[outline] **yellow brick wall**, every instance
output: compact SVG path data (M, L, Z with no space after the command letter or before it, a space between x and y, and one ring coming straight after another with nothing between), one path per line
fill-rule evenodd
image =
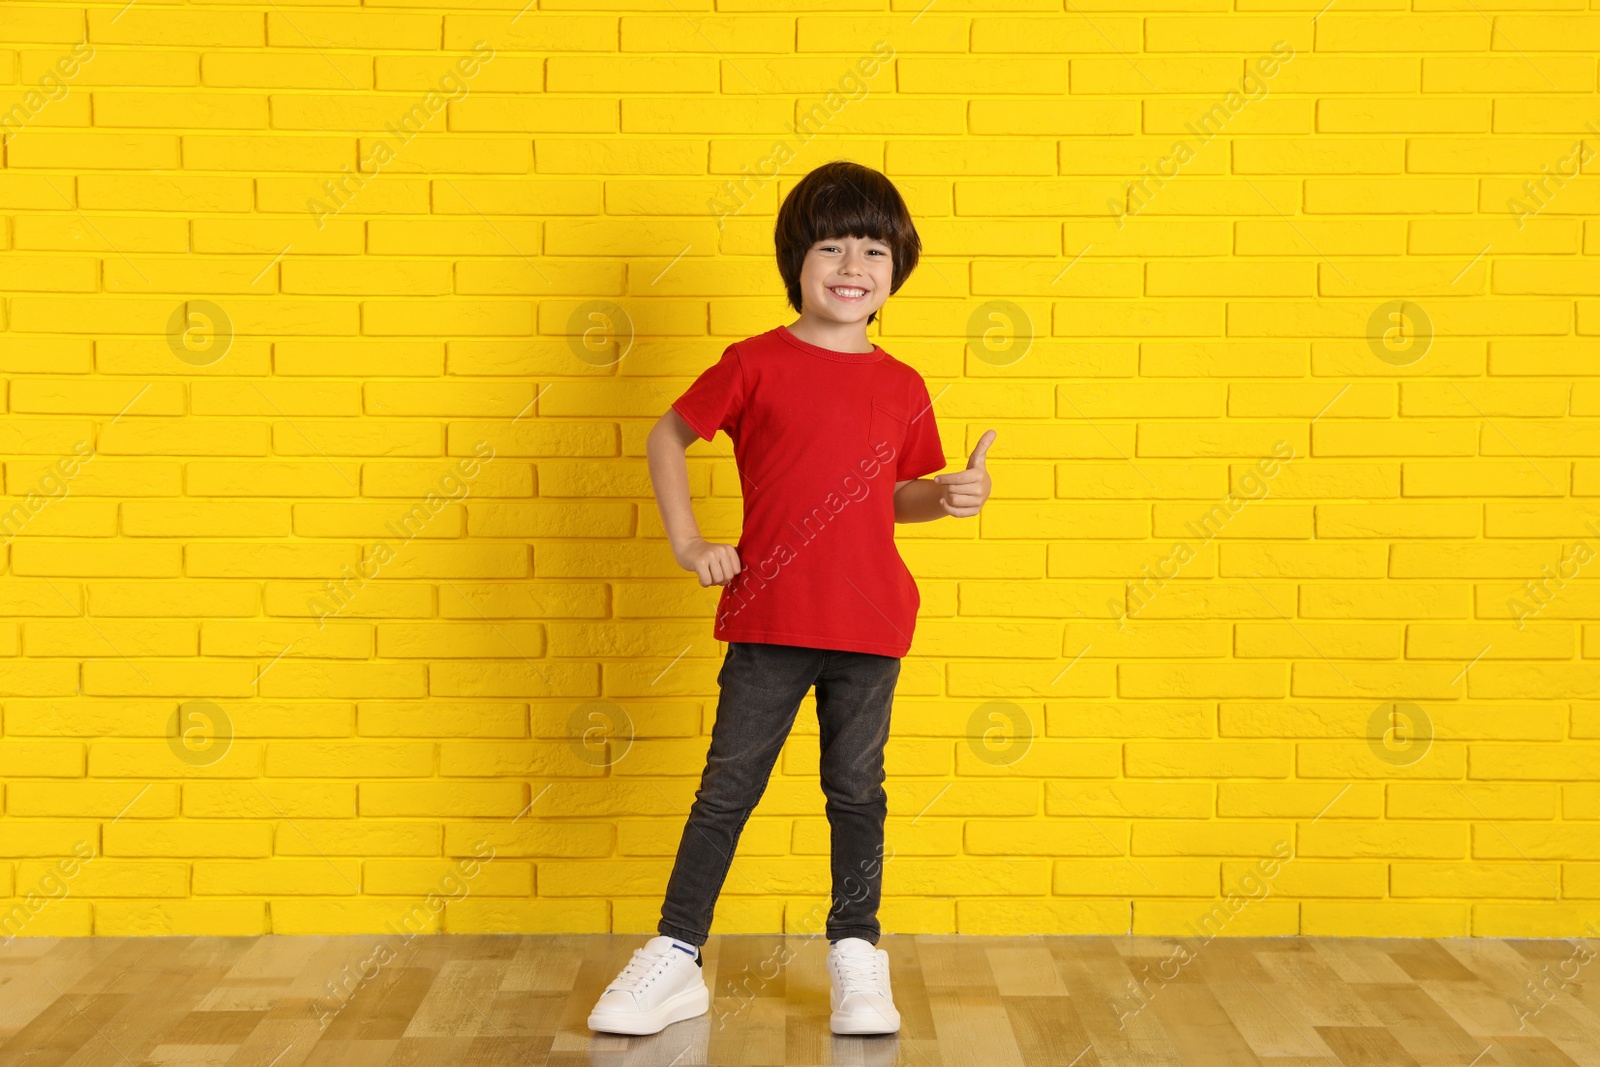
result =
M882 316L880 342L927 377L952 463L993 426L996 494L981 517L899 530L925 603L896 704L884 926L891 931L1568 936L1600 917L1600 190L1599 8L1573 3L1124 4L1116 0L670 0L322 0L7 2L0 9L4 580L0 580L0 906L7 934L651 930L715 710L714 598L672 564L649 488L643 443L650 424L727 342L790 320L770 256L773 213L800 173L841 156L885 170L907 194L925 244L924 263ZM717 930L817 932L827 891L827 840L809 699L728 881ZM707 536L736 539L740 500L727 440L691 448L691 489Z

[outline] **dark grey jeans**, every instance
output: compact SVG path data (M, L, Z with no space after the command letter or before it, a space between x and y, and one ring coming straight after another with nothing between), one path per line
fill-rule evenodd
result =
M729 871L741 831L762 796L803 697L815 685L820 734L820 776L831 833L832 904L824 928L830 942L853 936L877 944L881 932L877 917L881 891L886 794L884 760L892 700L902 661L898 658L868 653L751 642L730 642L718 679L720 695L706 766L684 830L663 903L658 932L699 946L707 942L715 904Z

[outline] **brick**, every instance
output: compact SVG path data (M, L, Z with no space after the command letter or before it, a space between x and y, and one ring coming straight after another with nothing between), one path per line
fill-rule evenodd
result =
M147 661L137 664L116 660L99 660L83 663L83 693L94 696L153 696L237 698L253 695L256 665L248 663L210 663L198 661ZM169 766L176 763L170 752L165 752L165 761Z
M520 301L461 300L457 299L422 305L415 301L364 301L362 307L362 328L364 333L376 336L424 336L439 330L454 336L524 336L534 332L533 308Z
M200 651L203 656L232 657L243 656L275 659L280 656L349 659L366 659L372 655L372 627L358 623L338 623L319 626L310 623L280 622L208 621L201 628Z
M192 46L258 47L266 44L263 21L257 12L199 9L146 8L121 11L105 8L88 11L89 40L95 44L150 45L159 47Z
M267 380L242 382L226 381L196 381L191 387L191 413L195 415L257 415L296 420L300 416L341 416L360 411L360 382L302 382Z
M624 93L644 91L647 87L653 92L712 92L717 85L717 64L713 57L678 58L668 57L593 57L568 55L548 58L546 68L546 89L553 93Z
M0 500L0 532L8 539L19 536L34 537L110 537L116 533L116 502L95 500L63 500L42 496L34 499L33 504Z
M256 584L243 582L206 582L186 579L181 582L122 582L98 581L89 584L88 611L93 616L120 617L170 616L186 618L218 616L252 616L256 614L260 596ZM208 516L215 510L207 508Z
M0 369L7 373L86 373L93 368L93 343L90 339L68 338L14 338L0 339ZM9 440L22 441L28 428L10 431L13 435ZM7 448L7 452L24 451L28 449ZM68 451L62 448L50 448L52 452Z
M270 776L353 778L396 777L418 777L432 774L434 767L434 745L423 742L389 742L367 741L342 743L281 741L268 745L265 772ZM351 667L343 665L342 670L351 671ZM289 664L292 669L303 665Z
M436 416L516 417L528 409L535 396L533 383L410 382L368 382L365 387L365 407L369 414L395 416L425 415Z
M129 821L107 826L104 831L104 850L107 857L130 856L179 857L265 857L269 852L272 826L250 822L215 823L176 821L169 823L142 824Z
M364 580L352 569L341 569L339 574L320 581L306 582L266 582L263 589L263 606L267 614L282 617L416 618L432 616L434 592L431 586L413 584Z
M84 773L84 747L81 743L37 740L8 739L0 743L0 767L7 778L34 777L81 778Z
M1406 462L1403 467L1405 496L1429 497L1502 496L1530 497L1563 495L1570 480L1569 465L1562 461L1517 462L1480 459L1472 462Z
M7 208L54 210L76 206L73 194L73 189L47 176L8 172L0 176L0 204Z
M294 53L239 52L206 52L201 59L201 78L206 87L276 89L370 89L373 85L373 58L369 55L311 51Z
M267 16L267 43L272 46L340 50L434 50L441 45L442 19L438 15L385 12L321 12L301 11L292 18L280 12L269 12Z
M0 611L7 615L51 616L76 616L80 614L80 603L83 599L82 587L75 582L54 580L28 581L11 580L0 584Z
M604 184L591 179L513 178L489 179L433 179L431 194L434 213L444 215L512 215L522 212L532 203L539 204L541 214L586 216L601 213L604 200L611 196L609 182ZM541 264L543 270L555 269L553 264ZM704 208L703 202L698 200L693 202L696 208Z
M1466 211L1473 195L1472 183L1456 179L1409 179L1402 183L1380 179L1350 178L1346 179L1311 179L1306 182L1306 211L1318 213L1340 213L1355 210L1357 204L1366 203L1370 212L1374 199L1381 199L1384 209L1412 213ZM1452 290L1441 272L1428 272L1427 282L1420 281L1414 268L1409 275L1420 296L1429 292L1457 294L1471 290ZM1331 279L1324 279L1325 287Z
M63 251L94 251L114 255L147 252L188 252L188 226L184 219L174 218L96 215L92 220L75 214L64 215L19 216L13 222L16 247L25 250ZM57 196L54 204L66 206ZM5 184L0 181L0 194Z
M605 613L599 601L604 587L600 585L564 585L560 593L532 585L507 585L503 583L454 583L440 588L439 615L445 618L522 618L560 614L566 617L598 618Z
M304 217L279 218L196 219L191 223L193 251L200 253L227 253L264 255L270 258L279 255L288 246L300 255L354 255L364 251L364 225L358 220L336 219L318 220L308 214Z
M211 542L195 542L184 546L186 576L209 578L263 578L332 577L347 568L354 568L360 561L360 548L354 545L304 543L284 544L266 544Z
M437 578L446 580L527 577L531 572L531 561L527 547L521 544L461 546L412 542L396 554L396 558L384 568L385 576L397 578Z
M206 93L145 93L110 90L93 93L95 125L108 127L167 128L185 131L196 129L264 129L267 125L267 98L261 95Z
M512 13L491 15L451 14L446 16L444 24L444 49L452 51L468 51L480 40L495 42L497 60L501 52L529 51L542 53L549 50L609 52L616 48L618 39L618 18L614 15L591 15L550 12L534 26Z
M452 134L448 136L424 132L415 136L404 145L404 160L406 173L463 175L472 174L528 174L534 167L531 141L524 138L469 138ZM364 170L370 172L379 139L363 137L359 148ZM387 150L392 153L395 148L384 141Z
M234 705L230 714L240 735L255 738L293 738L350 737L354 731L354 706L348 702L334 701L315 702L271 702ZM272 668L279 653L286 655L296 651L292 642L285 642L284 647L272 649L263 672Z
M424 505L426 513L438 510L446 500L467 498L524 497L532 494L533 486L530 468L526 465L509 461L481 463L469 457L430 462L392 463L368 463L363 469L363 492L366 496L407 498ZM397 516L417 515L414 503L410 508L397 509Z
M369 224L369 252L375 255L503 255L537 255L542 247L540 222L504 218L492 220L475 217L471 219L375 220Z
M175 382L129 383L112 380L94 380L27 378L13 383L11 390L11 409L16 412L61 414L65 413L116 416L150 415L180 415L184 413L184 387Z
M156 338L100 339L95 342L95 368L103 374L121 376L249 376L264 375L270 372L270 345L262 341L245 340L236 336L225 352L214 362L201 366L177 359L166 337ZM189 323L198 329L183 347L201 354L216 336L215 328L208 329L207 319L191 312ZM273 287L263 278L261 284L265 290Z
M10 166L74 170L85 169L176 169L179 163L179 140L175 135L152 134L98 134L56 133L37 130L15 140L7 154Z
M250 212L253 201L251 179L216 176L119 174L115 175L84 174L77 179L82 207L103 210L223 212Z
M11 573L21 576L114 577L173 577L180 573L181 546L176 544L144 544L133 542L98 544L86 550L83 544L70 542L21 541L11 546Z
M346 818L339 820L318 820L295 827L280 823L274 845L274 856L355 856L364 858L378 856L439 856L441 834L438 823L412 823L398 822L366 823Z
M236 421L207 423L190 420L129 420L101 428L98 444L99 453L106 455L263 456L267 454L269 442L268 426L264 423L248 423Z
M357 144L351 142L351 160L340 159L330 165L319 161L318 156L333 157L335 147L330 138L327 147L312 156L295 156L299 169L313 173L283 178L259 177L256 182L256 207L262 213L306 214L322 227L341 220L348 225L359 225L364 216L404 214L424 214L429 211L428 182L423 179L406 179L386 173L382 182L369 181L356 174Z
M517 661L513 663L473 664L448 662L431 665L429 669L429 694L433 696L470 698L523 697L550 697L560 693L593 695L594 672L550 663L542 666Z
M130 501L122 504L122 533L138 537L221 537L284 536L290 532L288 506L278 503L232 502L221 508L198 501Z
M450 263L419 259L415 260L375 260L354 264L342 261L296 261L284 263L282 285L284 293L357 295L376 294L386 295L409 294L421 296L448 294L453 289Z
M235 463L199 461L187 465L186 484L189 493L198 496L353 496L357 493L357 471L352 464L339 465L332 462L276 463Z
M1537 66L1518 57L1501 56L1423 57L1421 64L1421 89L1426 92L1503 93L1559 91L1564 92L1582 92L1594 84L1595 66L1592 57L1547 56L1539 57Z
M442 907L432 908L427 901L388 901L368 899L350 901L285 899L272 901L272 932L276 934L313 935L353 932L389 935L404 929L408 935L441 932Z
M363 816L485 817L492 816L516 817L527 805L526 789L521 782L504 782L398 783L363 783L360 787L360 809Z
M513 56L498 48L491 59L484 60L482 50L472 49L474 54L453 57L434 54L416 55L378 55L375 60L376 87L384 91L439 91L449 95L460 95L459 84L466 83L472 93L537 93L543 90L544 65L543 56ZM493 39L503 47L507 42L507 37L497 36ZM548 21L558 20L563 16L551 14Z
M48 50L22 50L19 55L19 70L23 83L36 83L48 74L62 75L59 61L66 60L70 67L76 66L76 72L71 75L71 84L75 86L95 86L184 87L198 85L199 56L191 51L158 51L151 49L123 52L96 49L91 62L74 64L70 55ZM18 39L7 35L7 40Z
M1502 35L1496 35L1494 46L1497 50L1507 49L1505 41L1512 38L1522 43L1517 50L1563 52L1576 50L1589 52L1600 50L1600 33L1591 21L1580 16L1545 14L1511 14L1501 16L1496 24Z
M183 622L117 622L106 620L94 622L85 619L76 621L28 621L25 631L25 654L34 657L119 657L164 656L177 657L194 656L198 649L195 624Z
M0 39L20 43L52 43L69 44L85 40L86 24L83 10L64 6L55 8L41 7L25 7L9 9L0 14Z
M356 787L353 783L288 782L266 781L232 782L211 780L207 781L186 781L183 785L183 812L186 816L204 818L240 818L312 820L350 819L355 813ZM292 832L289 837L282 835L273 848L276 855L314 854L302 834ZM300 842L300 848L286 849L281 847L286 839ZM384 832L378 829L375 838ZM324 840L319 832L317 840Z
M1452 14L1412 14L1400 15L1365 13L1333 16L1325 22L1319 21L1315 45L1318 51L1338 52L1345 51L1369 52L1394 51L1488 51L1492 28L1486 21L1471 16Z
M449 129L470 132L514 133L586 133L615 134L618 128L617 104L602 98L590 99L532 95L511 97L472 95L451 104L449 110ZM650 124L644 121L633 128L639 132L653 132ZM781 103L766 112L769 117L782 107Z
M1378 97L1348 99L1333 98L1318 102L1317 131L1333 134L1352 133L1448 133L1481 134L1490 131L1491 116L1487 102L1474 99ZM1326 202L1337 203L1347 211L1356 212L1351 199L1337 200L1330 195ZM1421 190L1404 198L1407 204L1414 205L1422 199ZM1455 204L1468 192L1456 182ZM1399 182L1384 183L1394 190ZM1401 188L1410 189L1412 183L1408 182ZM1325 198L1319 191L1319 202ZM1453 210L1466 210L1452 205Z
M278 375L301 376L408 377L437 377L443 372L445 350L440 342L363 340L359 343L285 340L276 344L274 350L274 370Z
M503 860L485 846L483 860L474 855L456 861L412 860L373 860L364 864L364 890L371 894L418 896L425 898L430 893L450 898L489 897L495 896L532 897L533 869L531 864Z
M423 703L362 702L358 715L358 729L363 736L386 737L476 737L519 738L527 736L527 707L520 703L445 703L431 701Z
M248 896L262 894L277 896L332 896L355 895L360 891L360 864L353 860L333 860L320 858L307 860L274 858L247 860L209 859L194 863L193 889L196 896Z
M378 655L385 658L455 658L472 659L510 656L542 656L546 654L543 624L483 623L452 622L448 623L384 623L378 629Z
M414 537L453 539L461 536L465 528L464 514L459 507L445 506L435 511L420 504L402 507L385 504L297 504L295 508L295 532L301 536L322 537L396 538L407 539Z
M178 814L178 785L169 783L106 783L83 781L44 782L38 781L17 781L8 786L8 813L18 816L58 818L89 816L111 819L122 818L170 819Z
M176 702L167 700L60 701L20 699L7 702L7 731L15 736L134 737L165 737L177 707ZM124 804L134 799L130 793L123 798Z
M356 159L356 140L352 137L277 136L216 134L186 134L182 139L183 164L188 169L258 174L262 171L308 171L320 175L337 171L343 166L355 167ZM305 200L322 191L313 187L295 205L296 210L305 210Z

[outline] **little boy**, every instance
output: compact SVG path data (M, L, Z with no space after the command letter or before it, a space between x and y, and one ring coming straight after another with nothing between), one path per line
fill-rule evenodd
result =
M719 676L719 702L706 764L669 879L658 930L602 994L587 1021L594 1031L644 1035L709 1011L700 953L742 829L761 797L803 697L815 685L820 734L820 774L831 831L832 906L826 920L832 1032L842 1034L894 1034L901 1023L890 991L887 952L876 948L886 808L883 757L900 663L910 646L921 596L893 541L894 523L976 515L992 489L983 461L996 432L986 431L963 471L926 479L946 462L925 382L917 371L868 341L867 324L916 267L921 245L903 198L884 174L839 160L808 173L785 198L775 227L776 259L797 321L731 345L671 406L648 436L648 463L665 530L679 565L698 574L701 586L723 585L713 636L729 645ZM711 440L720 428L732 439L745 503L739 546L709 543L700 536L690 502L685 451L696 437Z

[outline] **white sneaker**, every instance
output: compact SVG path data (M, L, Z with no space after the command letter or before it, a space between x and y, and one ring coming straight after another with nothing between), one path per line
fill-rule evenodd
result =
M890 986L888 953L862 938L846 937L832 944L827 955L827 965L831 980L830 1001L831 1010L830 1027L834 1034L862 1035L896 1033L900 1026L900 1016L893 1002Z
M708 1012L710 999L698 953L692 955L670 936L658 935L634 952L631 960L598 999L586 1022L592 1030L631 1035L648 1035L658 1033L671 1023L696 1017Z

